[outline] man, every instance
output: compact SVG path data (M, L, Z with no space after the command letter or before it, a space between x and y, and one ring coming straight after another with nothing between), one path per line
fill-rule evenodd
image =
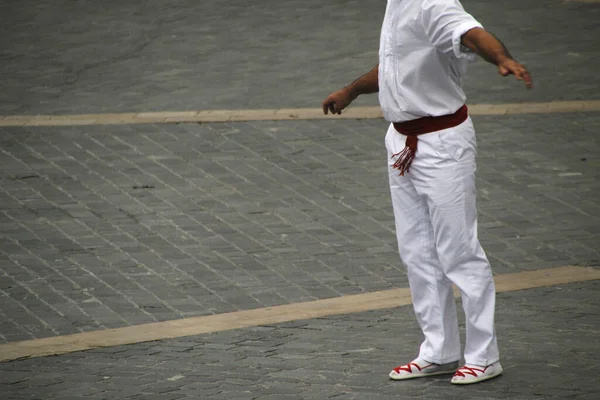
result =
M324 113L340 114L358 95L377 92L385 119L391 122L385 140L388 156L389 178L400 257L406 266L416 316L425 337L417 358L392 370L389 377L398 380L453 373L452 384L470 384L493 378L502 373L494 325L495 289L490 266L477 238L476 192L475 188L476 152L475 131L468 115L461 83L468 62L478 55L497 66L500 76L512 74L531 88L531 78L525 67L514 60L502 43L482 28L481 24L465 11L458 0L388 0L381 35L378 66L349 85L327 97L322 104ZM453 282L460 289L466 318L465 365L459 369L460 345L456 310L452 287Z

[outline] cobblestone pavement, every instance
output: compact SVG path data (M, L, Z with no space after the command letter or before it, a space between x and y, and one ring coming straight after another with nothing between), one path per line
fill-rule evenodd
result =
M397 255L386 177L383 140L386 124L378 119L332 121L300 121L205 124L0 128L0 343L249 309L407 286L406 277ZM317 107L325 94L354 78L375 62L383 1L265 1L253 5L237 0L157 2L25 1L0 1L0 114L154 111L222 108ZM598 399L600 393L597 375L599 355L598 281L499 294L498 327L506 373L501 379L469 388L454 388L444 379L396 384L385 380L389 368L413 356L420 339L410 307L274 325L0 364L0 397L15 399L124 398L153 399L327 399L421 398L425 399L550 398ZM481 240L497 274L567 265L600 265L600 113L474 117L480 149L478 179ZM513 81L499 79L490 65L475 63L467 87L471 103L599 98L596 67L598 4L532 0L497 2L465 0L464 5L531 67L538 87L529 92ZM376 104L374 96L358 104Z
M0 339L5 342L200 315L204 315L407 286L406 276L398 260L387 182L383 141L385 122L377 120L361 121L293 121L202 125L194 124L2 129L0 241L2 312ZM600 227L598 134L600 114L476 118L480 146L479 197L481 238L497 274L572 264L599 265L598 231Z
M38 399L221 399L291 400L312 399L406 399L413 398L433 400L476 399L556 399L592 400L600 397L600 386L597 381L600 353L597 343L600 325L598 292L600 280L498 295L498 329L505 373L495 380L464 388L452 386L447 377L400 382L389 381L387 374L391 368L413 356L420 342L420 333L410 307L302 321L157 342L107 348L59 356L0 364L0 395L5 400Z
M376 63L379 33L385 5L385 0L266 0L250 3L244 0L173 0L166 2L160 0L134 1L2 0L0 4L0 114L65 114L175 110L313 107L331 90L339 88L368 70ZM560 0L509 0L498 2L483 0L464 0L465 8L508 45L514 55L529 66L535 79L536 89L525 93L514 80L498 78L493 67L481 61L473 65L466 86L471 103L599 99L597 70L598 48L596 31L600 5ZM356 104L375 105L376 96L361 98Z

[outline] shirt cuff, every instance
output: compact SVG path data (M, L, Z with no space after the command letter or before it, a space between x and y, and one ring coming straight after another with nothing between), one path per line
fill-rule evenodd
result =
M470 30L474 28L484 28L480 23L473 19L473 20L464 22L455 29L453 33L452 41L454 53L457 58L465 58L471 62L476 60L477 54L467 47L461 44L461 39L464 34Z

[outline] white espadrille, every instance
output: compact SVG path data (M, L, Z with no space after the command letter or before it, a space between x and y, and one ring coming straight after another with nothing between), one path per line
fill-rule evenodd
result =
M401 380L418 378L446 374L451 374L455 373L458 366L458 361L445 364L435 364L419 358L418 358L409 363L398 366L391 371L389 375L392 380Z
M454 375L451 381L452 384L471 384L480 382L494 378L502 374L503 370L499 362L497 362L486 366L466 365L458 369Z

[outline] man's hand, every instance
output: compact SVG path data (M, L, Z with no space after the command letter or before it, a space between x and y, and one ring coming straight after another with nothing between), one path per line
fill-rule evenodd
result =
M331 94L322 102L323 113L327 115L329 111L333 114L341 114L343 109L347 107L354 99L355 97L352 96L348 88L344 88Z
M329 112L340 115L345 108L361 94L373 93L379 91L378 82L378 72L379 64L378 64L370 70L370 71L342 89L331 94L323 101L322 108L325 115Z
M514 75L517 80L522 80L525 84L528 89L532 89L533 85L531 77L529 73L525 67L513 59L508 59L500 63L497 66L499 74L503 76Z

